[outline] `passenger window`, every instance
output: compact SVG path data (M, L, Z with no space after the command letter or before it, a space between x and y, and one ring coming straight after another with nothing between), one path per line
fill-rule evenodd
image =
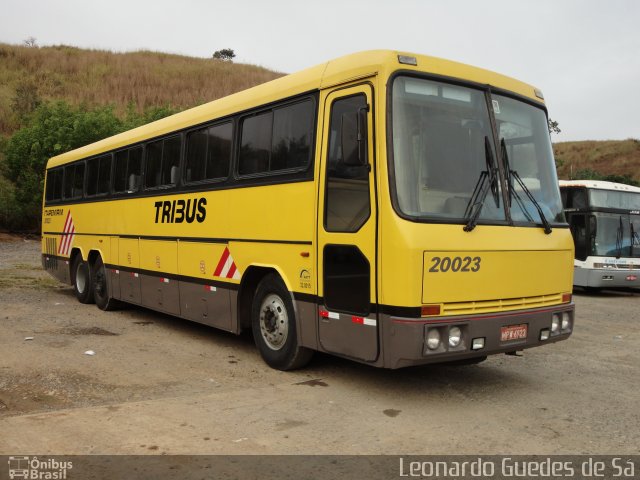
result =
M99 158L95 158L87 161L87 185L86 192L87 196L92 196L96 195L97 191L99 168Z
M187 136L186 181L189 182L226 178L228 174L231 153L232 133L232 125L231 122L210 127L192 132Z
M63 191L65 199L74 199L82 197L83 193L83 189L85 165L84 163L80 163L68 166L64 168L64 187Z
M272 155L270 167L270 171L304 167L309 164L313 122L313 103L310 100L274 110L273 130Z
M269 170L269 162L271 146L271 140L273 112L269 111L252 117L246 118L242 123L242 133L239 160L239 175L248 175L266 172Z
M360 110L367 107L365 95L357 95L335 101L332 105L328 146L328 151L326 171L326 193L324 221L326 231L341 232L355 232L365 223L370 214L369 179L369 165L350 165L343 161L342 152L343 148L341 130L343 116L353 114L357 115ZM366 133L363 141L367 142Z
M155 141L147 144L146 149L146 161L145 178L146 188L152 188L162 185L161 178L162 148L162 141Z
M92 196L109 193L109 189L111 172L111 155L106 155L101 157L92 159L87 162L87 175L86 196Z
M109 192L111 177L111 160L112 162L111 154L101 157L100 161L97 194L105 194Z
M56 201L62 199L62 189L63 169L56 169L54 170L49 170L47 173L47 180L46 201Z
M180 161L181 137L177 135L172 137L147 144L146 162L146 187L149 188L172 185L177 183L178 166Z
M304 168L310 164L314 121L314 103L308 99L301 102L276 108L271 111L261 113L243 120L241 130L241 145L239 157L239 175L247 175L285 170Z
M122 150L115 153L114 185L113 192L122 192L126 191L127 179L127 167L129 154L129 150Z
M115 157L114 188L114 192L124 192L131 193L135 192L139 189L141 174L142 147L135 147L130 149L116 152Z
M83 193L85 165L84 163L80 163L75 166L74 175L72 194L72 198L79 198L83 196Z

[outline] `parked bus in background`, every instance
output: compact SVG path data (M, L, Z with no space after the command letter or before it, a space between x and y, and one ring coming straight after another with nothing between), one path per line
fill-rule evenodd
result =
M620 287L640 287L640 188L612 182L588 180L560 181L562 201L575 243L575 258L574 285L592 290Z
M44 266L51 274L73 285L78 300L109 310L126 301L236 333L250 328L261 355L270 366L285 370L304 366L313 351L327 352L374 366L392 368L447 361L478 362L490 354L514 352L568 338L572 330L574 306L572 300L573 244L561 203L542 93L531 86L493 72L437 58L389 51L372 51L346 56L215 101L61 155L48 161L43 212L42 251Z

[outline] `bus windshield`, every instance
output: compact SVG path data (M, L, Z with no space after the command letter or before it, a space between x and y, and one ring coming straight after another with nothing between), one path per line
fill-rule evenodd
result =
M397 205L404 215L418 219L430 219L458 223L466 217L471 197L484 171L489 170L490 156L485 150L488 144L497 162L500 157L508 157L511 171L515 171L538 203L544 215L550 222L564 223L564 219L545 114L543 110L517 100L495 94L490 98L500 141L507 155L497 155L485 91L478 89L423 79L402 76L395 79L392 92L393 124L393 154ZM512 196L510 208L512 219L519 223L540 223L541 219L536 207L522 190L521 186L510 175ZM505 224L506 210L502 198L500 182L495 182L485 200L479 218L480 223Z
M640 258L640 217L634 215L607 213L595 212L592 214L595 219L595 228L592 227L592 238L591 245L592 255L598 256L621 257L631 257Z

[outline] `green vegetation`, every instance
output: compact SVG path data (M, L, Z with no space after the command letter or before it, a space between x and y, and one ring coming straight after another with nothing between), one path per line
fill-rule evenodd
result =
M3 182L7 183L7 187L0 196L0 222L13 230L37 230L39 226L44 173L47 160L51 157L174 113L170 108L151 108L139 115L132 107L123 118L119 117L112 106L89 108L84 106L74 107L63 101L42 103L32 112L25 115L26 126L18 130L4 143Z

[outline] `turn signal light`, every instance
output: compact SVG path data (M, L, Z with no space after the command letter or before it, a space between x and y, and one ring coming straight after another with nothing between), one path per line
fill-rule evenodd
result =
M572 299L572 294L570 293L566 293L562 295L562 303L570 303Z
M429 316L440 315L441 311L441 306L439 305L423 305L421 308L421 316Z

